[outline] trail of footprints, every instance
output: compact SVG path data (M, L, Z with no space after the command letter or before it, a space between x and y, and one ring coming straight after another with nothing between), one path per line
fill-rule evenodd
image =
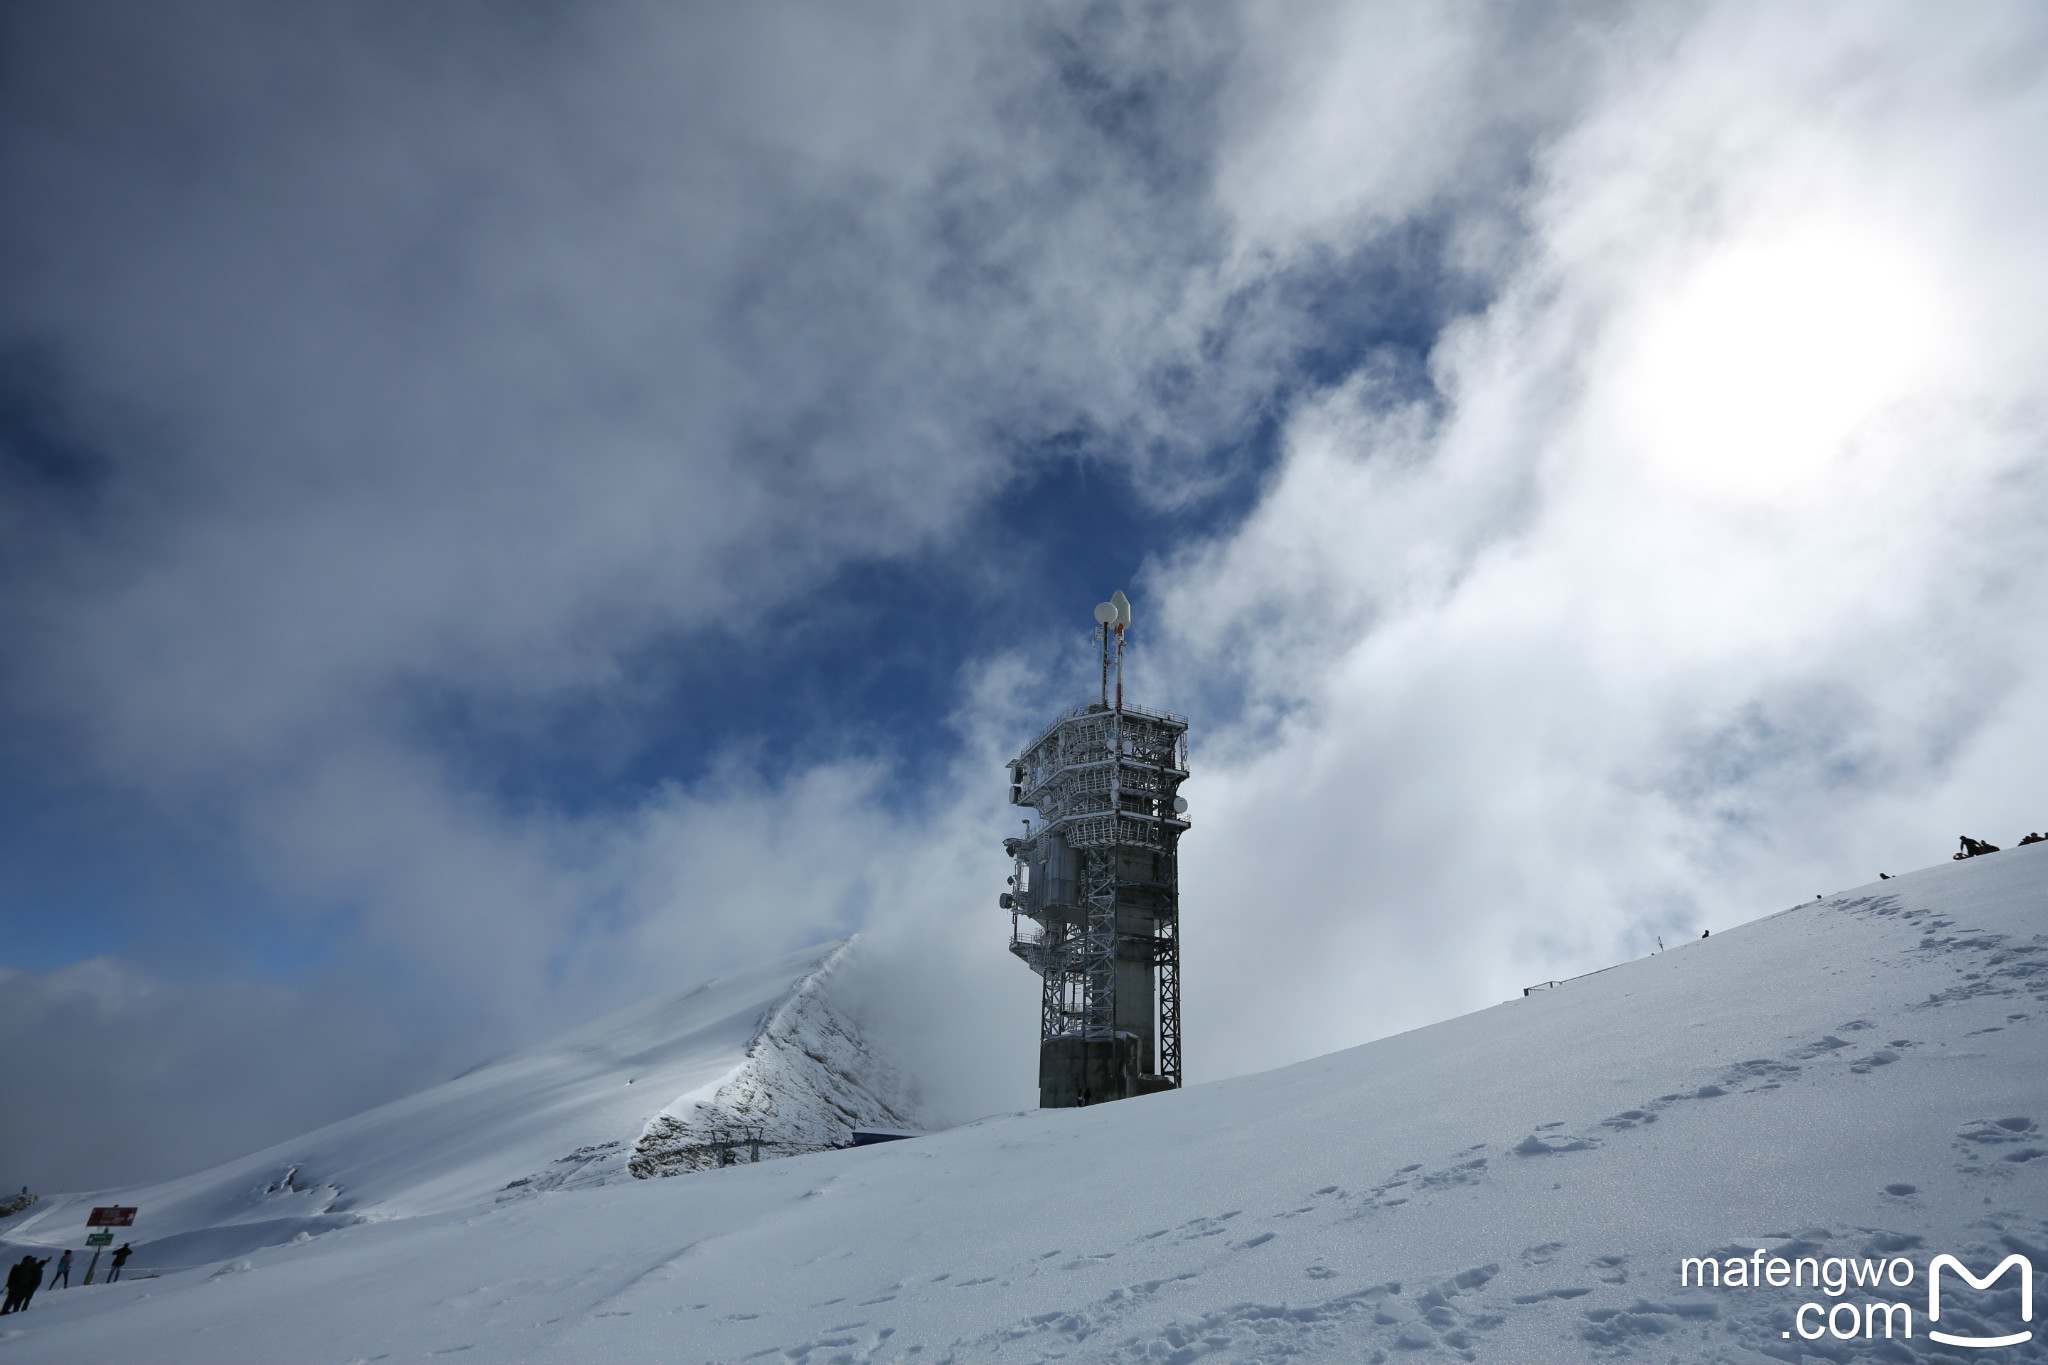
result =
M1916 1338L1866 1356L1811 1343L1789 1348L1784 1337L1794 1300L1734 1299L1695 1292L1586 1307L1577 1302L1605 1287L1629 1283L1629 1256L1618 1253L1587 1255L1559 1241L1524 1248L1517 1280L1556 1278L1552 1285L1512 1295L1486 1292L1504 1267L1492 1262L1418 1285L1389 1281L1301 1302L1246 1302L1130 1332L1129 1322L1203 1274L1191 1270L1118 1287L1084 1306L1042 1312L939 1351L915 1343L888 1353L895 1328L870 1329L865 1320L838 1324L802 1345L758 1351L744 1360L783 1359L798 1365L866 1365L881 1358L949 1365L1004 1359L1071 1359L1149 1365L1191 1365L1196 1360L1271 1361L1299 1355L1368 1363L1453 1357L1475 1362L1488 1334L1528 1312L1551 1313L1559 1342L1576 1337L1603 1358L1628 1359L1647 1348L1674 1359L1877 1359L1904 1362L1947 1359ZM1920 1236L1878 1228L1765 1233L1771 1256L1890 1257L1920 1248ZM1976 1223L1985 1239L1958 1249L1975 1260L2017 1251L2048 1265L2048 1223L2008 1213ZM1134 1239L1131 1248L1232 1236L1243 1210L1200 1217ZM1983 1330L1977 1314L2013 1307L1957 1286L1945 1314L1966 1332ZM1322 1186L1276 1219L1337 1210L1356 1197L1339 1186ZM2011 1144L1973 1123L1957 1140L2002 1148ZM1227 1254L1251 1251L1276 1238L1272 1232L1227 1241ZM1320 1287L1339 1273L1316 1263L1303 1271L1308 1285ZM1102 1252L1060 1261L1061 1271L1115 1258L1116 1253ZM929 1285L965 1288L996 1282L993 1276L958 1281L940 1274ZM2035 1120L1987 1125L2008 1136L2039 1130ZM1747 1257L1756 1247L1745 1242L1701 1253L1719 1257ZM2048 1358L2035 1344L1992 1359L2032 1361ZM1055 1248L1039 1255L1041 1265L1068 1254Z
M939 1361L1062 1358L1153 1365L1186 1365L1205 1356L1221 1361L1273 1361L1293 1356L1382 1362L1453 1357L1475 1362L1490 1333L1528 1313L1548 1314L1557 1343L1577 1338L1603 1358L1629 1358L1646 1349L1661 1359L1879 1359L1905 1362L1948 1359L1921 1339L1864 1355L1809 1343L1786 1344L1791 1312L1805 1294L1732 1298L1697 1291L1584 1306L1578 1300L1630 1281L1629 1256L1619 1253L1587 1255L1559 1241L1523 1249L1516 1281L1553 1279L1549 1285L1511 1295L1486 1291L1504 1268L1492 1262L1418 1285L1391 1281L1299 1302L1248 1302L1129 1333L1129 1319L1156 1308L1161 1295L1201 1276L1193 1271L1118 1288L1085 1307L1041 1313L979 1338L955 1342ZM1760 1239L1774 1257L1891 1257L1921 1247L1921 1237L1880 1227L1769 1232ZM2048 1223L2007 1212L1975 1223L1985 1240L1958 1249L1978 1261L2016 1250L2048 1265ZM1982 1331L1976 1314L2015 1306L1958 1286L1946 1311L1964 1331ZM1137 1240L1218 1236L1240 1212L1195 1219ZM1306 1196L1311 1202L1272 1216L1298 1217L1358 1196L1327 1185ZM1339 1272L1314 1263L1303 1274L1316 1293ZM1757 1247L1741 1243L1700 1254L1747 1258ZM1995 1359L2030 1361L2048 1358L2036 1345ZM1249 1250L1273 1238L1268 1234L1229 1243L1230 1252ZM2027 1128L1993 1124L2002 1133L2033 1131ZM853 1365L849 1356L828 1365Z
M1380 1362L1454 1357L1474 1361L1488 1334L1526 1313L1564 1314L1559 1340L1575 1336L1606 1357L1623 1358L1653 1344L1669 1355L1679 1334L1713 1325L1725 1342L1747 1353L1796 1362L1818 1343L1787 1344L1782 1334L1791 1305L1690 1294L1587 1307L1576 1301L1630 1281L1626 1254L1587 1254L1553 1241L1521 1252L1521 1269L1558 1282L1523 1294L1485 1293L1502 1265L1475 1266L1421 1285L1391 1281L1298 1302L1243 1303L1131 1333L1128 1325L1204 1273L1194 1269L1121 1286L1084 1306L1039 1313L940 1350L907 1343L888 1358L946 1365L978 1360L1067 1358L1149 1365L1189 1365L1196 1360L1272 1360L1296 1354ZM1377 1218L1416 1199L1488 1181L1494 1160L1540 1160L1594 1149L1652 1124L1674 1106L1777 1090L1821 1066L1868 1074L1899 1062L1918 1045L1912 1038L1866 1039L1879 1028L1869 1019L1852 1019L1775 1057L1738 1060L1711 1076L1568 1133L1565 1120L1545 1124L1509 1147L1474 1144L1434 1167L1407 1164L1356 1192L1330 1184L1267 1218L1353 1221ZM2015 944L2008 935L1952 930L1955 923L1928 910L1903 911L1894 895L1831 902L1829 910L1917 923L1923 934L1914 952L1955 956L1956 985L1910 1008L1929 1009L1991 995L2048 1001L2048 941ZM2033 1116L1971 1119L1953 1139L1962 1175L1999 1176L2048 1156L2048 1134ZM867 1365L887 1350L895 1330L852 1321L800 1345L759 1351L745 1360L778 1358L796 1365ZM1873 1228L1815 1229L1767 1235L1773 1255L1891 1256L1919 1246L1918 1236ZM1242 1210L1229 1210L1146 1233L1127 1250L1217 1239L1218 1255L1255 1254L1282 1234L1244 1228ZM1071 1253L1054 1248L1009 1279L936 1277L926 1288L971 1290L1052 1269L1072 1271L1112 1261L1117 1252ZM2048 1265L2048 1253L2013 1228L2048 1241L2048 1222L2026 1227L2016 1214L1980 1222L1990 1239L1964 1251L2021 1250ZM1304 1267L1304 1288L1319 1295L1340 1273L1319 1263ZM1897 1181L1882 1190L1907 1210L1919 1191ZM1922 1359L1917 1340L1876 1357L1906 1362ZM1980 1034L2034 1018L2024 1010ZM1750 1316L1723 1318L1724 1308L1753 1307ZM1723 1248L1722 1256L1749 1256L1754 1246ZM894 1299L898 1284L868 1304ZM2048 1359L2021 1349L2014 1360ZM1967 1330L1968 1303L1957 1310Z
M1734 1300L1696 1293L1585 1306L1576 1301L1631 1280L1628 1255L1586 1254L1557 1241L1524 1248L1517 1280L1554 1278L1553 1284L1511 1295L1485 1292L1503 1268L1492 1262L1418 1285L1391 1281L1330 1295L1320 1292L1339 1272L1318 1263L1303 1269L1308 1302L1246 1302L1130 1332L1133 1317L1152 1317L1163 1298L1202 1278L1203 1270L1187 1270L1118 1287L1085 1305L1038 1313L939 1351L915 1343L890 1351L895 1328L873 1328L864 1320L836 1324L803 1344L757 1351L743 1360L782 1359L797 1365L865 1365L883 1359L958 1365L979 1360L1063 1358L1148 1365L1190 1365L1197 1359L1253 1361L1300 1355L1383 1362L1453 1357L1475 1362L1488 1334L1530 1312L1553 1314L1558 1341L1577 1338L1607 1358L1630 1358L1641 1347L1667 1352L1708 1346L1697 1331L1711 1327L1725 1345L1794 1363L1802 1357L1784 1343L1792 1301ZM1920 1247L1920 1236L1859 1226L1841 1231L1819 1228L1764 1234L1772 1256L1889 1257ZM1215 1239L1221 1256L1249 1253L1276 1239L1274 1231L1245 1235L1242 1210L1230 1210L1143 1234L1126 1251ZM1327 1184L1271 1218L1357 1217L1354 1205L1397 1207L1387 1192L1431 1180L1419 1163L1364 1192ZM1984 1243L1960 1249L1973 1258L2015 1249L2048 1265L2048 1224L2008 1214L1976 1225L1992 1235ZM2021 1150L2040 1123L2017 1118L1967 1124L1955 1141L1974 1150ZM1020 1269L1020 1277L1075 1270L1115 1259L1116 1251L1074 1255L1055 1247ZM942 1273L926 1287L970 1289L999 1281L992 1275L959 1280ZM1962 1295L1952 1310L1963 1330L1972 1330L1974 1296ZM1908 1362L1925 1358L1904 1342L1875 1358ZM1756 1248L1744 1243L1701 1254L1746 1257ZM1438 1173L1469 1170L1472 1160L1462 1151ZM865 1303L888 1303L904 1286L895 1283ZM1915 1188L1895 1184L1886 1193L1909 1200ZM2020 1350L2012 1360L2042 1359Z

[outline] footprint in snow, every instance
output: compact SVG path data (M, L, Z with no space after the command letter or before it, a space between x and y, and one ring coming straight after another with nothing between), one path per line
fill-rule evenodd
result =
M1533 1134L1511 1149L1514 1154L1525 1157L1529 1157L1580 1151L1593 1149L1597 1144L1591 1140L1559 1136L1548 1139Z
M1488 1158L1480 1157L1423 1177L1420 1182L1423 1187L1440 1188L1471 1183L1484 1179Z
M1993 1120L1981 1119L1973 1120L1958 1131L1955 1147L1975 1161L1995 1157L2007 1163L2024 1164L2045 1155L2036 1144L2042 1137L2038 1121L2028 1116L2011 1116ZM1966 1174L1983 1174L1983 1168L1972 1163L1957 1168ZM1998 1150L2009 1145L2019 1148L2009 1153Z
M1568 1286L1554 1288L1534 1293L1515 1296L1510 1302L1519 1305L1528 1305L1555 1299L1567 1300L1583 1296L1592 1292L1591 1287Z
M1395 1340L1396 1346L1408 1350L1424 1350L1432 1348L1438 1344L1436 1335L1427 1327L1418 1321L1404 1327Z
M1798 1065L1769 1058L1758 1058L1744 1061L1728 1068L1722 1078L1723 1085L1734 1086L1749 1081L1761 1081L1769 1083L1764 1088L1773 1088L1784 1078L1798 1074L1801 1069Z
M1793 1055L1802 1058L1816 1057L1851 1046L1844 1040L1831 1034L1794 1051Z

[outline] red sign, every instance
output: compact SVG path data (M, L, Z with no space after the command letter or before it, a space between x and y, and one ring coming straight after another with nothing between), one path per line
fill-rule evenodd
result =
M87 1227L131 1227L138 1211L137 1207L106 1206L92 1208Z

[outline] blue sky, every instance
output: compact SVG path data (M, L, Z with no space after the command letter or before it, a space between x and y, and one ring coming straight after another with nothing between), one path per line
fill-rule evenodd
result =
M1119 586L1134 599L1133 694L1194 717L1187 986L1190 1074L1206 1079L1328 1051L1948 853L1959 830L2002 841L2041 825L2042 540L2043 204L2028 175L2048 109L2038 12L1992 4L1958 20L1891 4L1676 12L1624 5L863 7L275 8L94 3L0 19L0 157L15 208L0 225L0 954L7 1025L33 1041L7 1082L45 1096L36 1123L0 1128L0 1185L162 1175L342 1115L628 999L854 929L872 931L956 1048L931 1066L965 1113L1020 1101L1030 1088L1030 982L1001 949L1002 758L1091 684L1090 607ZM70 1139L147 1113L152 1143Z

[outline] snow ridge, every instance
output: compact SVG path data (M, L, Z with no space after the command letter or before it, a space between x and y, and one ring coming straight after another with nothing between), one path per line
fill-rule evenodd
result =
M764 1016L739 1066L713 1086L682 1096L651 1118L633 1148L628 1169L640 1179L670 1176L745 1161L820 1151L846 1145L857 1128L914 1129L915 1104L901 1073L877 1053L825 988L856 948L857 938L845 942L802 978Z
M0 1251L78 1244L89 1209L100 1204L138 1205L136 1273L201 1265L367 1223L528 1203L542 1193L633 1183L630 1166L650 1128L660 1129L648 1152L648 1174L674 1173L707 1165L673 1148L704 1145L705 1120L764 1132L763 1158L841 1144L852 1125L899 1126L910 1109L894 1070L877 1058L829 990L856 939L814 946L725 974L681 993L641 1000L558 1038L500 1056L440 1085L188 1176L136 1186L51 1195L5 1225ZM665 1112L686 1121L682 1134L656 1120Z

